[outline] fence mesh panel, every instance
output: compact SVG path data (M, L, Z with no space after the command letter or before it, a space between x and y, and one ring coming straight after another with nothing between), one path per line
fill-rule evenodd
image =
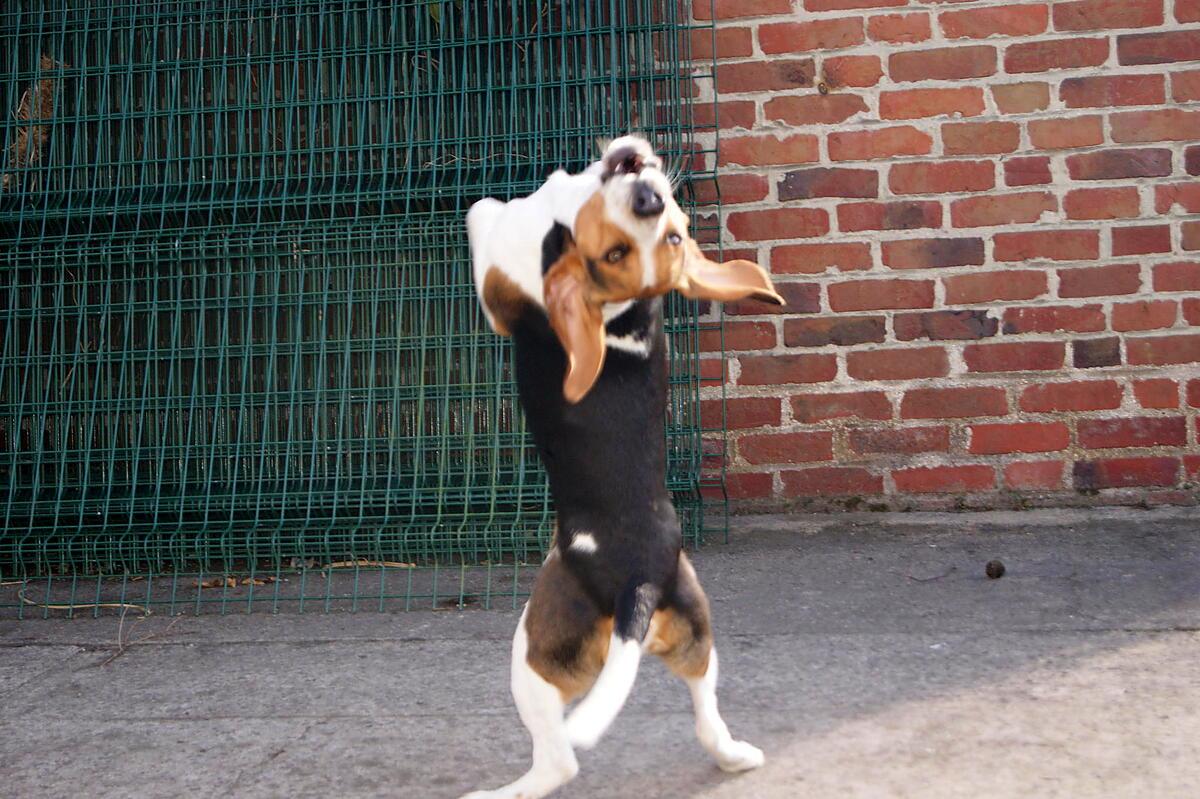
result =
M693 37L711 35L687 20L687 3L645 0L581 3L558 0L309 3L63 0L7 3L0 13L0 330L0 578L0 606L21 614L164 605L171 611L295 606L368 607L517 602L554 526L545 478L526 436L509 369L509 344L488 332L476 305L462 220L473 200L527 194L555 167L580 169L595 157L597 139L640 129L675 166L684 200L709 179L695 148ZM691 541L702 536L698 313L676 297L668 307L672 390L668 422L669 482Z

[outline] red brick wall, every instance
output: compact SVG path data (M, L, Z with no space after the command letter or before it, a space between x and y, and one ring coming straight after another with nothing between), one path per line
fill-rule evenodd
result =
M1070 2L867 0L715 0L721 237L726 253L768 265L790 306L781 313L754 303L726 307L730 496L772 505L794 503L859 507L993 506L1087 502L1195 502L1200 471L1200 96L1200 0L1081 0ZM718 420L720 387L706 388L708 422ZM713 49L708 31L694 38L700 56ZM696 0L696 19L711 17L713 4ZM713 99L713 81L700 78L699 97Z

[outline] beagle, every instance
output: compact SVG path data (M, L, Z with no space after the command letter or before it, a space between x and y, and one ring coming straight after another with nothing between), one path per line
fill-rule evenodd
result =
M688 297L727 300L749 297L782 304L765 271L750 261L715 262L706 258L688 234L688 218L675 202L661 162L644 139L624 136L610 143L601 159L577 175L555 172L533 195L504 203L487 198L471 206L467 222L477 294L493 331L513 338L515 378L526 418L548 475L557 514L556 534L516 630L512 652L511 688L520 716L533 740L533 765L526 774L502 789L470 793L463 799L538 799L571 780L579 770L574 749L593 747L627 701L643 652L657 655L690 687L698 737L722 769L739 772L763 764L762 751L731 736L716 707L717 665L707 599L682 548L680 526L666 489L664 419L667 397L666 343L663 329L662 295L676 289ZM565 717L567 704L580 701Z

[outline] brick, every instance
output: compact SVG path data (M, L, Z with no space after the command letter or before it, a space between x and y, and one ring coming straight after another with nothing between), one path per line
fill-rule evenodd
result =
M1193 182L1162 185L1155 186L1155 210L1162 215L1174 211L1177 207L1185 213L1200 213L1200 181L1191 181Z
M1020 145L1020 127L1017 123L1005 122L982 122L978 123L949 123L942 126L941 130L945 154L949 156L1001 154L1015 152Z
M736 164L753 166L808 163L819 160L819 148L817 136L800 134L780 136L740 136L724 138L720 143L719 164L724 165Z
M741 457L746 463L758 465L767 464L801 463L832 460L832 433L828 431L812 432L771 433L765 434L745 434L738 439L737 448Z
M1004 483L1007 488L1014 490L1052 490L1061 488L1063 481L1063 463L1059 461L1012 462L1004 467L1003 474Z
M1050 95L1049 84L1038 82L1021 83L992 86L991 91L997 107L1001 113L1010 114L1030 113L1046 109L1050 102Z
M1080 446L1089 449L1101 449L1162 446L1181 446L1187 443L1186 420L1182 417L1142 417L1114 419L1083 419L1078 422L1078 438Z
M868 111L868 106L862 97L853 94L839 93L824 95L783 96L771 99L764 104L764 115L767 120L779 121L795 125L836 124L850 119L856 115Z
M864 243L853 243L788 244L775 247L771 249L771 271L777 274L798 273L815 274L824 272L831 268L841 271L867 270L873 267L870 244Z
M1060 421L1050 423L1011 423L977 424L969 426L970 442L968 451L973 454L999 454L1053 452L1066 449L1070 444L1070 432L1068 426Z
M785 300L782 306L749 299L724 304L724 310L727 315L768 315L785 316L800 313L816 313L820 311L820 286L812 283L782 282L776 281L775 286L777 293Z
M1167 252L1171 252L1171 231L1169 225L1156 225L1152 226L1122 227L1112 229L1112 250L1114 257Z
M1117 38L1118 61L1122 65L1141 65L1191 61L1200 60L1200 29L1189 29L1155 33L1124 35Z
M1173 409L1179 407L1179 386L1176 381L1168 379L1152 378L1153 379L1138 380L1133 383L1134 394L1141 407L1148 409Z
M898 491L912 493L957 493L990 490L995 488L996 475L993 467L981 465L968 465L964 466L949 466L919 467L892 471L893 478Z
M981 115L985 109L982 89L977 87L960 87L958 88L929 88L894 91L885 91L880 94L880 118L885 119L914 119L941 116L956 116L968 117Z
M1071 155L1066 159L1069 175L1074 180L1111 180L1146 177L1158 177L1170 175L1172 168L1171 151L1164 149L1127 149L1123 150L1108 150L1091 153Z
M1131 218L1140 216L1140 198L1138 190L1134 187L1079 189L1068 192L1062 204L1069 220L1105 220Z
M778 54L852 47L865 41L864 26L862 17L846 16L802 22L765 23L758 26L759 43L765 54Z
M831 284L828 288L830 307L836 312L893 309L929 308L933 306L934 296L934 283L928 280L884 280L857 280Z
M705 400L701 402L701 421L703 426L710 428L727 427L731 429L749 429L770 426L778 426L781 422L781 403L778 398L768 397L751 397L747 398L730 398L724 401L718 400ZM724 418L721 414L724 406Z
M1137 331L1168 328L1174 326L1178 313L1178 306L1174 301L1144 300L1135 302L1114 304L1112 310L1112 330L1120 332Z
M1200 407L1200 380L1189 380L1186 389L1188 405L1193 408Z
M1074 485L1077 490L1090 491L1113 488L1156 486L1174 486L1180 463L1177 458L1157 457L1153 458L1126 458L1075 462L1073 470Z
M985 77L995 74L997 67L997 56L995 48L990 46L965 46L913 51L904 51L892 54L889 58L889 73L893 81L902 82L929 80L955 80Z
M1175 17L1178 22L1200 22L1200 0L1175 0Z
M886 336L886 327L884 318L880 316L855 317L826 316L810 319L790 318L784 320L784 344L789 347L813 347L829 345L848 346L866 343L882 343Z
M1097 332L1105 329L1105 320L1103 309L1097 305L1080 307L1058 306L1047 306L1024 308L1009 308L1004 311L1003 330L1007 334L1070 332Z
M1036 157L1017 157L1004 160L1005 184L1010 187L1037 185L1046 185L1053 182L1053 177L1050 170L1050 158L1042 156Z
M725 476L725 493L730 499L749 500L770 498L773 494L773 475L769 473L753 472L738 472L726 471ZM707 498L720 500L723 496L719 489L714 492L704 494Z
M1200 479L1200 455L1185 455L1183 458L1183 464L1185 476L1191 480L1195 480Z
M1107 60L1109 53L1109 44L1106 38L1083 39L1079 38L1045 39L1032 42L1010 45L1005 52L1005 70L1010 73L1030 73L1064 69L1099 66Z
M1184 222L1181 226L1181 241L1182 249L1186 251L1193 251L1200 250L1200 220L1193 222Z
M1169 292L1184 291L1200 291L1200 262L1176 262L1160 264L1154 267L1153 284L1155 291Z
M937 426L935 427L911 427L876 429L854 429L849 432L848 442L851 450L860 454L891 454L895 453L914 454L926 452L945 452L949 450L950 442L950 431L948 427Z
M1120 407L1122 399L1122 391L1120 385L1113 381L1085 381L1062 383L1044 383L1026 387L1019 398L1021 411L1037 413L1109 410Z
M997 261L1006 262L1036 260L1040 259L1059 261L1093 260L1099 257L1100 231L1090 230L1039 230L1011 233L997 233L994 239L994 256Z
M830 158L835 161L869 160L901 156L924 155L932 151L932 139L928 134L908 126L856 131L831 133L828 138Z
M1152 105L1165 103L1165 80L1162 74L1146 75L1105 75L1064 79L1060 87L1060 96L1067 108L1097 108L1119 106Z
M792 497L805 496L875 495L883 493L883 478L861 468L831 467L781 471L784 495Z
M1164 365L1200 362L1200 334L1186 334L1149 338L1132 338L1127 340L1126 345L1130 365Z
M695 19L700 20L737 18L789 13L791 9L791 0L716 0L710 7L710 2L697 2L692 4L692 11Z
M1073 366L1080 369L1112 367L1121 365L1120 341L1118 337L1078 340L1073 343Z
M1184 153L1185 171L1190 175L1200 175L1200 145L1187 147Z
M883 392L872 391L870 392L804 394L791 397L793 418L802 423L813 423L842 418L857 418L867 420L887 420L892 418L892 405Z
M1028 192L1017 194L991 195L957 200L951 203L951 219L955 227L973 227L994 226L1038 222L1043 214L1057 210L1057 199L1049 192Z
M1063 366L1065 355L1065 345L1061 342L1020 342L1016 343L976 344L964 346L963 357L970 372L998 372L1043 371L1056 370Z
M915 13L911 14L884 14L871 16L867 23L867 35L871 40L892 43L917 43L929 39L932 34L930 16L924 13Z
M987 7L968 10L943 12L939 18L940 25L947 38L971 38L980 39L992 36L1029 36L1044 32L1048 26L1049 14L1046 5L1005 5L997 7Z
M720 352L724 343L724 348L731 351L739 351L773 349L776 344L776 335L775 326L768 322L732 321L726 320L723 325L723 330L711 330L701 331L699 338L700 349L704 352Z
M1200 69L1174 73L1171 78L1172 98L1175 102L1192 102L1200 100Z
M804 9L816 12L822 11L869 8L880 8L902 6L906 5L910 0L804 0Z
M837 215L839 230L843 232L851 232L869 230L900 230L924 228L936 228L942 226L942 208L940 203L931 201L903 201L886 203L875 202L845 203L838 206Z
M1000 320L989 316L988 312L983 310L964 310L962 311L938 311L919 313L897 314L893 322L896 336L899 341L907 341L925 338L932 340L974 340L997 335Z
M1134 143L1168 141L1185 141L1200 138L1200 112L1173 108L1148 111L1138 111L1114 114L1110 118L1111 133L1115 143Z
M719 94L811 88L815 85L815 60L810 59L773 59L739 63L718 64L716 71L716 85Z
M741 370L738 380L739 385L776 385L827 382L835 378L837 373L836 356L828 354L814 354L812 355L779 355L745 356L739 358Z
M762 210L730 213L727 218L727 226L734 238L744 241L791 238L807 238L823 235L829 231L829 221L827 212L822 209L804 208L774 208Z
M1028 300L1044 295L1048 290L1048 280L1045 271L992 271L966 275L957 275L945 278L946 302L950 304L971 304L1001 300Z
M711 103L699 103L694 106L694 118L698 128L712 128L717 127L722 130L738 128L749 129L754 128L756 124L756 103L751 100L739 100L728 102L721 102L717 104L715 111Z
M1186 324L1193 326L1200 326L1200 298L1194 299L1185 299L1182 304L1183 317Z
M894 269L911 269L951 267L973 265L982 265L984 261L984 241L980 238L933 238L931 239L907 239L895 241L885 241L882 245L882 259L884 264Z
M926 194L985 191L995 187L995 167L992 161L944 161L942 162L897 164L892 167L889 174L889 186L895 194Z
M921 378L946 376L949 372L949 363L946 351L941 346L911 349L878 349L851 351L846 354L847 373L855 380L905 380Z
M882 64L878 56L870 55L831 56L823 60L822 73L827 87L834 89L848 87L868 87L875 86L883 76Z
M1104 140L1102 118L1098 116L1081 117L1031 121L1028 126L1032 145L1039 149L1053 150L1086 147L1102 144Z
M693 59L730 58L747 57L753 55L752 29L748 27L730 27L716 29L715 33L710 29L692 30L691 35L691 54Z
M1056 31L1084 31L1112 29L1151 27L1164 24L1163 0L1079 0L1075 2L1060 2L1054 4L1053 18Z
M968 388L947 388L913 389L906 391L901 402L900 414L903 419L924 419L969 418L1003 416L1008 413L1007 400L1003 389L996 387L972 387Z
M769 183L765 176L758 174L720 174L715 183L709 181L698 183L695 192L696 203L700 205L714 205L719 203L728 205L760 201L765 198L769 191Z
M833 168L814 168L786 172L777 187L778 197L782 201L823 197L864 198L876 198L879 193L879 175L876 170L868 169Z
M721 358L700 358L700 379L701 383L707 385L712 384L723 385L729 382L729 377L728 362Z
M1059 282L1059 296L1065 298L1112 296L1136 293L1141 287L1140 268L1135 264L1115 265L1058 270Z

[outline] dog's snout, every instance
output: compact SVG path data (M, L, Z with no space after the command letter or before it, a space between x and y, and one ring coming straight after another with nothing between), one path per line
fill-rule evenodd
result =
M632 212L639 217L650 217L660 215L664 209L664 201L657 191L644 181L639 181L633 188Z

